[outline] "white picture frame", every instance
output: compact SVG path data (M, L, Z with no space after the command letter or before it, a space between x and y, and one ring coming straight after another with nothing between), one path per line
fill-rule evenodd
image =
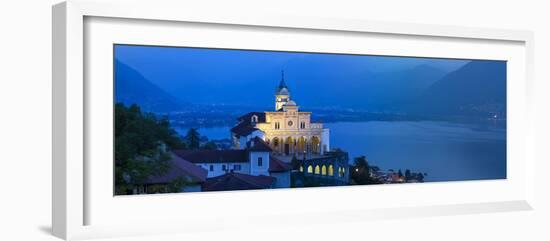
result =
M53 6L53 169L52 220L53 234L64 239L77 239L131 235L201 231L214 228L228 228L234 225L223 219L223 215L233 215L231 219L255 225L279 223L286 225L297 225L302 222L321 223L359 220L524 210L533 209L535 160L531 149L534 145L531 102L533 65L533 34L528 31L488 29L464 27L366 21L343 19L327 19L264 15L214 15L188 8L184 2L151 3L118 1L102 2L73 0ZM95 180L92 175L86 174L93 165L85 160L90 156L89 144L86 140L90 132L89 122L101 115L89 115L95 105L89 102L97 92L88 92L101 86L91 86L86 83L86 68L97 68L88 62L86 35L98 33L105 35L105 31L86 29L88 19L112 19L142 24L153 22L147 27L153 31L162 24L205 24L211 26L223 26L224 31L229 31L233 28L251 28L262 31L275 30L279 33L287 31L298 31L305 34L312 31L317 35L330 34L371 34L389 36L393 38L421 38L427 41L450 41L457 46L475 41L480 51L476 53L462 53L466 56L477 57L481 54L511 61L514 66L509 74L508 89L511 120L508 136L510 152L508 169L513 172L506 181L479 181L358 187L320 188L297 190L248 191L198 194L153 195L145 197L107 197L102 201L98 201L89 180ZM412 195L424 194L432 199L439 193L446 192L446 197L439 200L423 201L417 198L406 201L386 202L382 199L371 198L371 207L354 206L341 208L327 206L321 201L309 208L300 210L292 209L290 202L281 202L282 211L275 208L235 213L222 209L211 211L204 210L204 205L220 200L237 205L242 200L254 200L259 203L276 202L283 197L299 200L351 200L382 192L392 195L402 192L408 192ZM156 211L178 210L178 206L186 206L191 208L179 210L186 213L188 218L182 217L176 212L165 213L161 216L151 212L145 212L141 218L120 218L130 211L161 203L167 208ZM178 45L166 36L155 39L146 38L140 39L128 32L126 42L146 43L150 41ZM510 45L509 55L497 53L495 43ZM200 217L203 212L212 212L211 217L204 219ZM89 217L94 215L101 218L91 222ZM104 41L121 41L111 36ZM291 45L281 45L282 50L288 50ZM101 174L113 172L102 168ZM470 196L456 198L466 193ZM90 208L90 202L97 204ZM107 216L113 221L107 223ZM343 195L339 199L333 195ZM480 50L487 47L486 53ZM175 222L180 225L168 225Z

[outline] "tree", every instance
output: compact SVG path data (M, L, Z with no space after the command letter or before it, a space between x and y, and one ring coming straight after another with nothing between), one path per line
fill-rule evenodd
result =
M350 175L353 183L359 185L380 183L377 179L373 178L370 173L371 169L367 160L365 156L361 156L354 159L354 164L351 168L351 173Z
M218 146L213 141L209 141L205 143L202 147L202 149L209 150L217 150L218 148Z
M169 116L163 116L159 121L158 123L160 127L157 131L158 131L157 136L165 142L167 146L169 146L173 149L187 149L186 145L181 139L178 134L174 129L170 127L170 123L168 117Z
M200 134L196 128L190 128L188 131L186 136L185 137L186 142L187 146L190 150L194 150L199 149L200 145Z
M411 173L409 169L406 169L405 174L405 179L407 180L411 179Z
M134 186L143 184L149 178L156 175L161 175L168 171L171 158L169 150L175 148L181 148L184 144L173 129L169 125L169 121L165 118L159 120L153 113L142 113L138 105L133 105L127 107L120 103L116 103L115 109L115 194L128 194L132 190Z
M399 178L403 177L403 174L400 168L398 171L398 176Z
M174 193L181 192L184 187L189 184L188 178L186 177L181 176L171 181L167 186L168 192Z

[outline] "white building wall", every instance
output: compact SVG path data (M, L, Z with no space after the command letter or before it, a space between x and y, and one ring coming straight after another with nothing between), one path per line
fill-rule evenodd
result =
M269 152L250 152L249 156L250 160L250 175L262 175L269 176L269 160L270 162L269 156ZM258 159L261 158L262 160L262 164L260 167L258 164Z
M326 128L324 128L321 137L321 142L323 146L321 148L322 152L328 151L332 150L330 148L330 129Z
M241 150L246 148L246 144L248 139L246 136L242 136L239 138L239 142L238 149L240 149Z
M208 178L222 175L227 173L231 171L232 170L237 173L249 174L250 172L250 164L247 162L234 162L232 163L199 163L195 164L203 168L208 171L207 176ZM224 165L225 165L226 169L226 171L222 170ZM240 165L240 170L238 170L238 165ZM212 172L211 169L211 165L212 167ZM236 168L237 165L237 170Z
M239 144L237 149L246 149L246 146L247 142L256 137L258 137L262 139L264 139L265 135L264 131L258 130L253 132L250 135L246 136L241 136L239 139Z

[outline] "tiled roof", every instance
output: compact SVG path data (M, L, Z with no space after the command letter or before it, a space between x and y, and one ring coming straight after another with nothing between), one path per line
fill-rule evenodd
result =
M249 123L245 122L241 122L230 130L230 131L238 136L247 136L251 134L253 132L258 130L260 130L256 128Z
M201 183L205 181L207 174L207 170L204 169L188 161L181 158L173 153L172 152L172 157L168 172L163 175L152 177L147 180L145 184L161 184L168 183L180 177L187 177L189 182L196 183Z
M248 154L246 150L177 150L173 152L181 158L193 163L217 163L240 162L249 162Z
M250 124L252 116L254 115L258 116L258 123L265 123L266 121L266 117L265 112L250 112L244 115L239 117L238 120L241 122L249 123Z
M292 169L291 164L285 162L278 159L271 155L270 154L269 172L284 172L288 171Z
M257 137L256 137L247 143L247 150L251 151L264 152L271 152L272 150L267 143L264 142L261 138Z
M231 132L237 135L238 136L247 136L251 134L253 132L260 129L255 128L255 127L251 120L253 115L257 115L258 119L257 123L265 123L266 121L266 117L265 112L250 112L246 114L237 118L239 120L239 124L238 124L232 128L231 127Z
M203 191L216 191L239 190L264 189L271 188L275 182L276 178L268 176L255 176L239 173L228 173L223 175L211 178L209 178L203 183L202 188Z

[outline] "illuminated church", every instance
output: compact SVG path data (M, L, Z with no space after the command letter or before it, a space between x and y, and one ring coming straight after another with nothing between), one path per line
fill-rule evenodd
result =
M318 156L322 155L330 150L330 134L329 129L323 128L323 123L316 123L311 121L311 112L307 112L299 111L299 106L291 97L290 91L285 82L283 72L279 85L276 89L275 96L274 111L252 112L238 118L239 123L231 129L232 140L234 149L242 149L246 147L246 143L256 137L263 139L273 150L273 154L283 156L295 156L300 159L308 157Z
M311 112L299 111L299 106L291 98L289 89L285 82L283 74L275 93L275 107L274 111L252 112L238 118L238 124L231 129L233 148L229 150L173 150L173 160L174 166L168 174L153 178L138 190L134 190L135 194L147 192L148 185L168 184L175 178L185 176L189 183L182 192L199 191L242 190L255 189L301 187L311 185L312 181L320 186L343 185L349 184L349 172L348 155L345 151L330 151L330 134L329 129L323 128L323 124L311 122ZM290 161L294 156L300 162L296 165Z

